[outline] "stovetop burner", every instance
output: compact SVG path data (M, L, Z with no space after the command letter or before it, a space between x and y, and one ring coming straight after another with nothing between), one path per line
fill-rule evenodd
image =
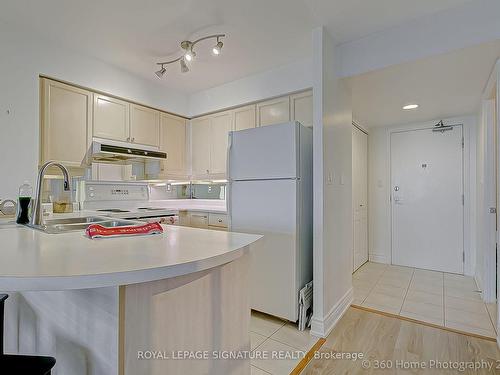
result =
M129 210L115 209L99 209L96 211L102 212L119 213L125 213L130 212Z

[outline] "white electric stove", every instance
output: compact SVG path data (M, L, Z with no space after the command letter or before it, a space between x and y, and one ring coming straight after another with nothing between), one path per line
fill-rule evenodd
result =
M84 184L83 194L81 194L81 209L99 212L106 216L118 218L140 220L150 222L156 222L175 225L178 224L178 211L164 207L152 205L149 199L149 189L148 184L137 182L114 182L86 181Z

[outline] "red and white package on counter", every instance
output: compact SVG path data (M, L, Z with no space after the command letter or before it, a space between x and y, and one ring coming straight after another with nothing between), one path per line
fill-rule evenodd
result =
M90 239L99 238L106 238L122 236L129 236L146 235L159 234L163 233L163 229L159 223L146 223L148 224L134 226L114 227L110 228L102 226L98 224L93 224L89 226L86 230L86 234Z

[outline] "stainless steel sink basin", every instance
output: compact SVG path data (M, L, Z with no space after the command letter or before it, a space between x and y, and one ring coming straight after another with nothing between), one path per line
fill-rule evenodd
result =
M94 223L109 220L109 218L101 217L96 217L92 216L90 217L77 217L61 219L53 219L47 220L46 219L45 224L50 225L63 224L61 225L70 224L75 224Z
M65 233L75 231L82 231L92 224L98 224L107 227L120 227L141 224L141 222L131 220L115 219L104 217L84 217L61 219L46 220L41 226L35 226L27 225L35 230L40 230L46 233L53 234Z

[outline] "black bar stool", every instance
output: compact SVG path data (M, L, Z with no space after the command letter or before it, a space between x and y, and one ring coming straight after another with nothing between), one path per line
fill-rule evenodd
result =
M11 375L23 374L24 375L51 375L51 369L55 366L56 360L52 357L37 356L15 355L4 354L3 348L4 322L4 307L5 301L9 296L6 294L0 294L0 374Z

